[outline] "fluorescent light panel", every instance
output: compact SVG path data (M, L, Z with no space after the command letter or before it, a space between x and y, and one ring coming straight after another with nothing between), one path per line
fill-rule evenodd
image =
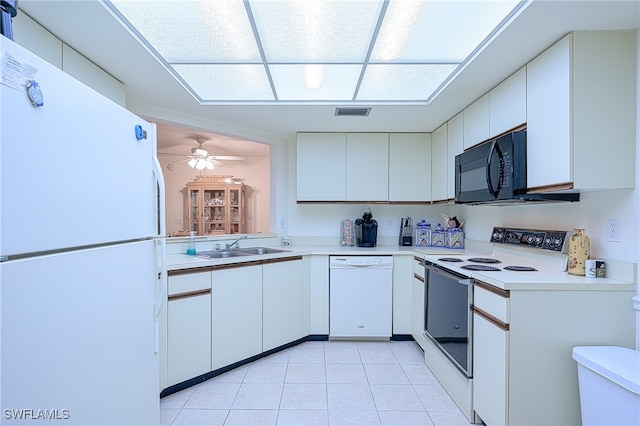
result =
M194 0L185 1L158 0L113 0L107 4L159 57L165 65L201 103L249 103L334 101L377 102L426 101L457 69L516 7L522 6L518 0L387 0L339 0L313 1L291 0Z

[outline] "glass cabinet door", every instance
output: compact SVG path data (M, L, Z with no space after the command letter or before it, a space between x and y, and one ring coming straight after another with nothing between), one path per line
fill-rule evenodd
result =
M199 234L201 233L200 224L201 211L200 210L200 190L196 189L189 189L189 231L195 231Z
M242 193L241 189L229 188L229 220L230 226L229 233L243 233L243 225L242 215Z
M226 201L225 189L204 189L204 234L218 234L227 233L226 226L226 213L225 209Z

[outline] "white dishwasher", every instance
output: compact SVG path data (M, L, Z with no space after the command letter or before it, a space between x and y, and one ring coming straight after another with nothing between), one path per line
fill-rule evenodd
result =
M329 338L344 338L351 337L364 338L390 338L392 334L392 286L393 256L330 256L330 274L329 289L330 297Z

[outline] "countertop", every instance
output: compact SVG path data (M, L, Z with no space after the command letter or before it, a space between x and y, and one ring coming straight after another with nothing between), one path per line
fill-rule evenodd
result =
M422 247L385 245L369 248L334 245L317 245L313 246L290 246L286 248L287 252L216 259L210 259L184 254L167 254L167 269L171 271L201 267L244 263L272 259L279 259L307 255L402 255L423 257L436 256L475 255L484 253L469 249L450 249L438 247ZM466 271L465 274L473 278L506 290L551 290L564 291L587 290L600 291L604 290L615 291L635 291L636 285L632 278L628 281L606 278L587 278L583 276L570 275L566 272L550 272L538 271L534 273L502 270L498 272L472 271ZM635 265L624 262L622 267L630 271L623 276L635 277Z
M333 245L331 246L290 246L282 249L289 251L278 253L225 258L219 259L209 259L197 256L177 253L177 254L167 254L167 269L170 271L183 269L250 262L269 259L276 259L307 255L371 255L375 256L388 255L409 255L424 256L429 254L438 255L444 255L465 254L465 250L440 248L435 247L421 248L409 246L405 247L397 246L378 246L369 248L348 246Z

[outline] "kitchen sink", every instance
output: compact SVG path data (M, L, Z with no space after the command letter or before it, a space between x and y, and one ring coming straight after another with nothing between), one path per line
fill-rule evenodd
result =
M256 255L270 254L277 253L288 252L289 250L265 247L253 247L249 248L237 248L225 250L215 250L199 252L196 254L201 257L205 257L211 259L215 259Z
M254 255L269 254L278 253L289 252L289 250L280 249L276 248L264 247L253 247L249 248L242 248L231 250L233 251L242 252L249 255Z
M213 250L211 251L197 252L197 256L213 259L228 258L233 257L246 256L250 254L242 252L236 250Z

